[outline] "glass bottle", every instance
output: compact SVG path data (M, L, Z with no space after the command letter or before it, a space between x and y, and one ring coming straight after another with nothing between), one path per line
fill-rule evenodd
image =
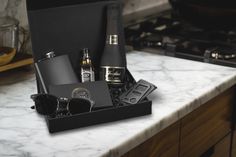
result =
M90 82L95 81L94 69L92 63L89 53L89 49L88 48L84 48L82 51L82 58L80 66L81 64L81 82Z
M116 4L113 4L108 6L107 11L107 18L106 39L106 44L101 58L100 67L100 80L105 80L108 84L113 85L121 85L124 83L124 79L126 68L126 59L124 50L122 48L123 45L120 44L119 35L120 35L119 28L119 17L119 11L120 7Z

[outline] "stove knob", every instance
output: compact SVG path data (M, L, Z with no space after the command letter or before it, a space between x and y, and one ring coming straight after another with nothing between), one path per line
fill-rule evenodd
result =
M219 53L215 52L211 54L212 57L216 59L220 58L219 57Z

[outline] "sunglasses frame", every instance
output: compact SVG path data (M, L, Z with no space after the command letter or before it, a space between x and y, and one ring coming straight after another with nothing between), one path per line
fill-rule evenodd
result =
M62 103L66 103L66 108L67 112L71 115L75 115L71 113L73 111L70 111L70 103L71 101L76 99L81 100L81 99L89 102L90 104L90 108L88 112L91 112L93 107L95 103L94 101L90 99L85 97L69 98L61 97L59 98L55 96L50 94L41 93L39 94L35 94L31 95L31 99L35 102L35 101L37 98L37 97L41 96L45 96L43 95L53 97L57 100L57 106L54 112L48 115L52 115L55 114L59 111L60 107L61 102ZM37 107L35 103L34 107L30 107L32 108L36 108L37 111ZM76 114L80 114L85 112L80 112L82 113L74 113Z

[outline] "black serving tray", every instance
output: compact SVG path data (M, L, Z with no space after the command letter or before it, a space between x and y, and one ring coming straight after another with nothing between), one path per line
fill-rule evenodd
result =
M130 105L99 110L87 113L58 118L54 118L46 117L46 119L49 131L51 133L73 129L83 127L109 122L125 119L133 117L143 116L146 115L151 114L152 102L150 101L144 101L135 105Z
M87 1L83 0L60 0L60 4L58 0L27 0L27 9L31 34L34 61L38 62L47 51L54 50L57 56L66 54L69 55L73 68L76 72L80 68L78 62L79 55L78 53L80 49L86 47L90 48L92 60L94 64L95 71L99 71L99 62L105 44L106 18L105 10L107 5L114 3L121 3L117 0L105 0L101 1L91 0ZM151 114L152 108L152 102L146 99L136 105L115 106L111 108L97 110L92 112L68 116L58 117L45 116L50 134L51 133L73 129L97 124L109 122L140 116ZM119 42L123 45L125 44L123 31L122 18L120 18L120 34ZM36 74L38 93L43 93L42 86ZM127 82L135 83L134 79L127 69L128 80ZM122 10L120 10L120 17L122 17ZM95 76L99 76L96 72Z
M152 102L147 99L146 99L141 102L137 104L133 105L128 105L120 106L104 109L102 109L94 111L87 113L85 113L74 115L59 117L54 118L54 117L47 116L45 117L47 122L48 128L50 133L53 133L61 131L69 130L77 128L89 126L97 124L105 123L115 121L121 120L129 118L147 115L152 113ZM127 76L126 81L133 84L135 81L129 71L126 72Z

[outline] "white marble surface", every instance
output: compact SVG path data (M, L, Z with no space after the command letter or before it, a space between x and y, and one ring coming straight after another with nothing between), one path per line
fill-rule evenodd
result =
M169 57L147 53L137 52L128 53L128 67L136 79L145 79L157 85L158 89L150 97L153 101L153 114L148 116L141 117L105 124L84 128L73 130L51 135L48 132L46 124L43 118L37 115L35 111L31 110L30 107L34 103L29 99L29 95L36 92L35 77L30 73L19 82L19 74L14 79L8 80L7 85L0 85L0 157L16 156L39 157L45 156L50 157L75 157L118 157L168 126L195 109L207 101L235 84L236 84L236 69L208 64ZM3 84L4 76L0 76L1 83ZM16 78L18 81L13 83Z

